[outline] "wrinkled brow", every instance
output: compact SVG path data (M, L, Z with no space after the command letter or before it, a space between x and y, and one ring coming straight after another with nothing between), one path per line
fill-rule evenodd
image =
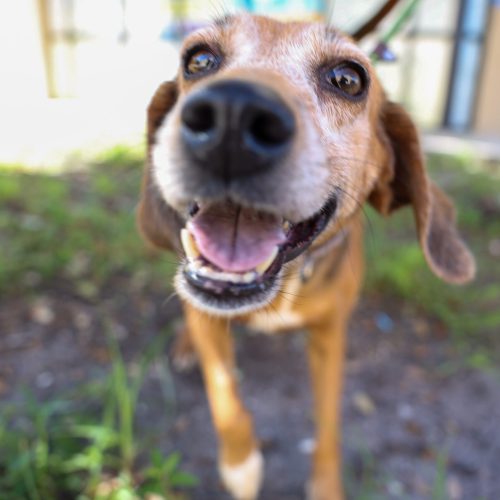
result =
M219 17L214 20L214 25L220 28L225 28L229 26L234 20L235 16L232 14L226 14L225 16Z
M325 30L324 34L325 38L328 42L333 42L337 40L341 36L339 31L335 28L331 26L325 26Z

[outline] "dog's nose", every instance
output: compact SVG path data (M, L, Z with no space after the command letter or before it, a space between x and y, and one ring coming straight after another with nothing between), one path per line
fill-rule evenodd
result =
M295 130L294 114L277 93L268 87L237 80L227 80L215 83L191 95L185 102L181 111L182 129L182 139L189 155L193 155L199 167L209 169L215 174L227 180L232 178L255 174L271 167L286 155L291 145Z

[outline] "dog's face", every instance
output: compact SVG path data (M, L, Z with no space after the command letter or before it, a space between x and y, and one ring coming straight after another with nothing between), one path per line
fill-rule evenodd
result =
M372 159L368 150L375 132L371 126L381 100L381 92L368 59L354 44L335 31L320 24L288 24L245 15L229 19L188 37L183 44L181 69L178 76L178 99L156 134L156 143L152 150L155 178L166 201L178 211L187 213L194 200L200 201L229 198L235 202L259 208L295 223L307 219L319 210L329 197L338 197L341 189L353 190L352 182L369 171L364 164ZM344 202L352 207L347 198Z
M473 263L454 232L443 239L441 224L437 231L433 226L435 219L441 223L454 217L446 200L431 187L424 172L416 133L412 122L399 106L388 103L368 58L350 39L321 24L283 23L260 17L242 15L225 19L188 37L183 44L181 66L176 81L163 84L151 102L148 119L149 165L146 174L139 220L144 234L159 246L170 247L181 241L185 256L175 282L182 297L213 313L231 315L245 313L270 302L278 292L284 265L347 222L367 198L384 214L403 204L413 203L420 239L431 267L443 278L460 283L473 275ZM443 244L449 245L456 257L443 256Z

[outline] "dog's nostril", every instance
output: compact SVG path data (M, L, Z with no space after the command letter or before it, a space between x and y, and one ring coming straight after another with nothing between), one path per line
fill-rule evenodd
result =
M189 105L184 107L182 114L182 120L185 126L187 126L192 132L199 133L208 132L214 128L215 124L215 111L213 107L210 103L202 102L197 103L192 103Z
M255 116L249 125L249 131L253 139L262 145L271 147L274 146L280 146L286 143L291 137L293 133L293 119L290 117L281 116L272 112L262 111Z
M227 183L236 178L256 175L262 171L274 168L289 154L297 128L296 118L292 110L278 93L267 87L243 81L224 80L210 84L186 97L181 110L180 117L181 124L179 137L182 143L183 153L193 159L196 166L213 175L223 179Z

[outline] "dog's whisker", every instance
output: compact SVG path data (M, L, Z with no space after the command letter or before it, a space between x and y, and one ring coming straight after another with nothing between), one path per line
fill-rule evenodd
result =
M268 305L273 311L280 319L281 322L286 323L281 313L274 304L273 302L270 302Z
M349 193L346 189L339 187L338 188L340 191L351 198L355 202L359 209L362 213L368 225L369 237L369 242L371 238L372 242L376 241L374 227L368 212L363 204Z
M162 302L161 307L164 308L165 308L174 297L178 297L178 294L176 290L175 290Z

